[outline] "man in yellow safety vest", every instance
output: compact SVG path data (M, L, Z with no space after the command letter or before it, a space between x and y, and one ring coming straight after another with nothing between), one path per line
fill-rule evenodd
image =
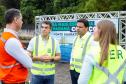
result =
M71 55L70 66L70 72L71 76L72 84L77 84L77 82L80 72L83 60L85 55L93 44L94 44L96 43L92 40L92 36L91 33L88 32L89 22L85 19L79 19L77 22L76 30L78 35L77 36L74 41Z
M31 73L32 71L31 84L54 84L54 80L55 68L55 62L60 60L60 50L59 45L49 34L51 31L51 26L52 28L51 22L47 21L43 21L41 25L41 29L42 31L41 35L39 35L31 39L31 41L30 41L27 49L32 55L33 63Z

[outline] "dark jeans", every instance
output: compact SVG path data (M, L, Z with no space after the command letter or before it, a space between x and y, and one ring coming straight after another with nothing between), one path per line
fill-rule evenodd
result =
M70 70L70 72L72 84L78 84L77 82L78 80L78 76L79 78L80 73L79 73L74 70Z
M54 84L54 75L43 76L39 75L32 75L31 80L31 84Z

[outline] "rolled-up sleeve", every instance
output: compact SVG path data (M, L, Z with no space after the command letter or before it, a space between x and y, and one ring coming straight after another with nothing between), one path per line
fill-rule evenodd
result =
M28 55L22 46L20 42L20 41L15 38L11 38L8 40L7 41L5 44L5 48L6 52L14 58L25 67L27 68L31 68L32 66L32 60L30 56L28 56Z

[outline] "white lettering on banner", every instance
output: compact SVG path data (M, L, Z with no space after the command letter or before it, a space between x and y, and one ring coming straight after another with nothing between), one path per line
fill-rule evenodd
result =
M58 32L60 33L57 32L55 33L53 33L53 35L58 36L75 36L76 34L76 32L62 32L64 33Z
M72 27L71 30L73 32L77 31L76 30L76 27Z
M63 33L54 33L55 36L63 36Z
M90 32L94 32L94 27L91 27L90 25L89 30Z
M75 36L76 34L77 33L73 33L69 32L71 33L64 33L64 36Z
M74 39L76 34L77 34L76 30L76 26L77 20L70 20L72 21L68 20L70 21L66 20L62 21L58 20L60 21L52 21L53 25L52 26L52 30L51 35L55 38L57 39L58 37L58 40L62 40L62 37L64 37L65 41L69 43L72 43L73 39ZM95 26L96 26L99 21L104 20L102 19L88 19L89 23L89 30L88 28L89 32L93 33L94 31ZM116 32L118 33L118 19L115 18L111 19L107 19L110 20L115 24L116 28Z

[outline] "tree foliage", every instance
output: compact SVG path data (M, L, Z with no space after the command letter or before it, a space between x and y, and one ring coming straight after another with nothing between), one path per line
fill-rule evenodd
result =
M25 17L23 18L27 18L25 19L29 21L27 22L32 22L34 21L34 16L41 15L45 15L60 14L76 13L94 12L110 11L117 11L124 10L124 8L126 5L126 1L124 0L22 0L20 1L24 3L21 4L21 8L23 12L24 10L24 13L23 13ZM25 12L27 11L28 11L30 12ZM30 14L30 18L29 16ZM32 17L33 19L31 19ZM32 7L29 7L30 6Z
M6 9L5 6L2 5L0 0L0 28L3 27L4 23L4 13Z
M34 17L36 16L45 15L60 14L77 13L94 12L111 11L120 11L125 10L126 2L126 0L0 0L0 3L3 3L1 4L0 5L0 15L1 13L0 18L1 18L0 20L0 24L1 26L1 21L3 20L2 16L4 11L6 10L4 9L13 8L20 8L22 12L23 16L24 23L29 24L33 24L34 22Z
M15 8L19 9L20 7L20 0L0 0L0 1L2 4L3 5L8 9L11 8Z
M20 7L20 0L0 0L0 28L4 26L4 13L6 10L7 9L11 8L15 8L19 9ZM1 31L1 30L0 29L0 31Z
M88 0L86 3L85 7L84 7L86 12L94 12L107 11L121 11L124 7L125 5L126 7L126 1L124 0Z

